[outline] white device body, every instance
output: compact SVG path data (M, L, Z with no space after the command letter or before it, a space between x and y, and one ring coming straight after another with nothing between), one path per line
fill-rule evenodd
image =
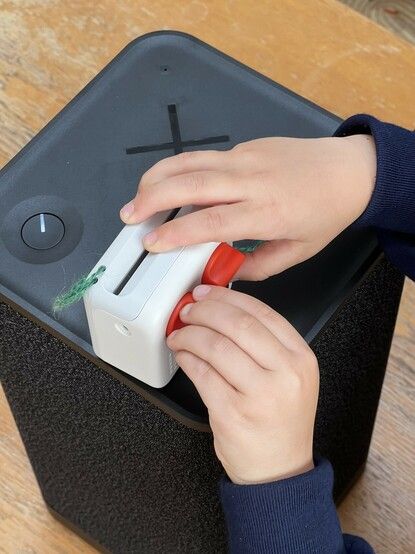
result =
M171 379L178 368L172 353L167 347L165 337L166 327L171 313L182 296L199 283L206 263L219 243L213 242L184 247L165 253L148 253L126 283L126 278L145 252L142 243L144 235L167 220L169 211L155 215L143 223L125 226L92 270L91 274L101 266L105 266L106 270L86 293L84 301L94 353L106 362L142 381L156 388L164 387ZM193 208L181 208L176 217L192 212ZM125 283L118 293L121 283Z

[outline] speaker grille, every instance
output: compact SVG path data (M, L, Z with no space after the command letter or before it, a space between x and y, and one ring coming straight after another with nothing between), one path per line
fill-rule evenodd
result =
M221 469L214 455L211 435L193 430L178 422L5 304L0 303L0 357L1 375L6 394L46 502L52 509L110 551L118 554L137 553L189 553L206 554L226 552L225 530L217 490ZM343 494L365 462L400 297L403 278L383 258L372 270L335 314L313 343L321 368L321 391L316 429L316 449L333 461L336 477L336 496Z

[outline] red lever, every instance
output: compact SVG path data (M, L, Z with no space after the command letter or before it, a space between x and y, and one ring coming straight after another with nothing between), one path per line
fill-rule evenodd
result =
M241 252L235 249L226 243L222 242L215 250L210 257L206 265L200 283L227 287L232 278L245 260L245 255Z
M186 305L194 302L194 300L191 292L187 292L179 301L172 312L169 319L166 329L166 337L175 330L177 330L187 325L180 320L179 314L182 308Z
M220 243L210 257L206 265L202 276L201 283L224 287L227 286L245 259L245 255L241 252L235 249L226 243ZM171 314L166 329L166 336L173 332L187 325L181 321L179 314L181 310L186 304L193 303L194 300L191 292L187 292L178 302Z

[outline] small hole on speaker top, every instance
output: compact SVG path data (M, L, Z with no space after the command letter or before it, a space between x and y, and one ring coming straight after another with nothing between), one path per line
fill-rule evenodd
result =
M170 73L170 69L169 66L165 65L164 65L160 67L160 71L165 74L168 73Z

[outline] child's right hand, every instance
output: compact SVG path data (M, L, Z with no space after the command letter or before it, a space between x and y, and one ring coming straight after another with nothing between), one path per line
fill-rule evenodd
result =
M313 468L313 433L319 386L319 375L316 357L301 336L284 318L262 302L245 294L222 287L200 285L193 290L194 303L185 305L179 316L188 325L168 335L167 343L183 370L194 383L209 411L209 418L214 437L215 450L229 477L236 484L252 484L270 482L301 474Z
M212 241L231 241L245 239L258 239L269 241L248 256L236 277L252 280L262 280L312 256L319 251L362 214L368 204L374 187L376 172L376 154L373 138L364 134L341 138L301 139L285 138L264 138L240 144L228 151L210 151L188 152L162 160L143 175L136 197L120 211L124 223L137 223L160 211L193 204L203 206L201 210L166 223L148 235L143 244L151 252L161 252L181 246Z

